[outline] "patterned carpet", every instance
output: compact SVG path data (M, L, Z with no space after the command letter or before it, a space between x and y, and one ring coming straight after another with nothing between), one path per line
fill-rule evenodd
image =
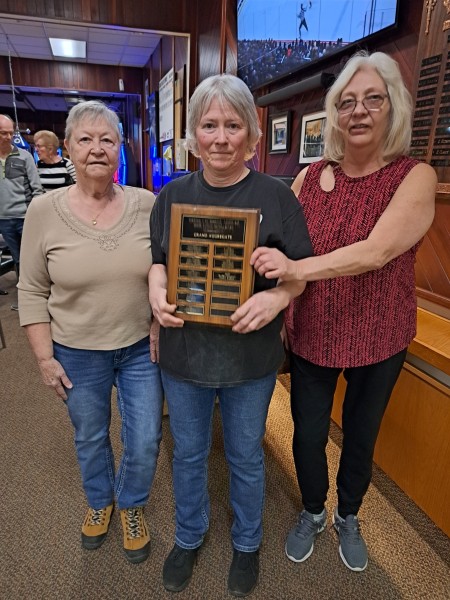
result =
M63 404L41 385L38 371L15 313L9 309L15 294L13 273L0 277L0 287L10 291L10 296L0 296L0 317L7 345L0 353L1 394L0 447L2 460L0 474L0 598L7 600L157 600L175 597L163 589L161 576L163 561L173 545L174 525L170 467L172 444L166 416L156 479L146 514L152 536L152 551L148 561L140 565L130 565L122 555L119 516L114 515L110 533L102 548L92 553L81 549L79 539L86 506L80 486L71 428ZM250 598L257 600L336 600L419 600L448 600L450 596L450 540L377 468L361 512L362 528L369 550L369 566L364 573L351 573L340 561L335 531L329 526L318 538L313 555L303 564L293 564L284 555L285 536L301 507L290 450L292 427L289 409L289 375L279 377L271 406L265 443L267 475L266 505L264 522L265 534L261 552L260 584ZM214 436L210 460L210 482L212 510L210 531L201 550L192 581L186 590L176 595L179 600L218 600L231 598L225 587L232 553L229 532L232 517L228 501L228 476L223 454L219 410L214 418ZM328 448L331 482L335 476L340 444L340 430L333 425ZM115 411L113 422L114 447L119 450L118 415ZM330 513L334 508L336 495L332 485L327 506Z

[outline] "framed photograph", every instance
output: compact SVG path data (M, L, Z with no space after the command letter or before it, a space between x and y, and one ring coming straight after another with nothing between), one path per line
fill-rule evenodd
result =
M149 149L150 159L158 158L159 154L159 128L158 105L158 92L156 91L147 97L148 109L148 122L149 144Z
M289 153L290 133L290 111L269 116L269 127L268 131L269 149L269 154L285 153Z
M302 121L300 144L299 163L310 163L318 161L322 158L324 149L324 131L326 119L326 115L325 111L322 111L303 116Z

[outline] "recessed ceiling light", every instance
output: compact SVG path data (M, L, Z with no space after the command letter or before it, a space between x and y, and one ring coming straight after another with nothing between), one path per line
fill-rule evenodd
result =
M53 55L58 57L73 58L79 58L83 59L86 58L86 42L74 40L58 38L49 38L50 43L52 50Z

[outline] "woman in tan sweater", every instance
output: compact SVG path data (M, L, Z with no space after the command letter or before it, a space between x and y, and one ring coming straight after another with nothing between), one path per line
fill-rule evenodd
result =
M147 275L151 264L149 218L154 202L153 194L145 190L115 185L112 179L118 165L121 137L117 115L99 101L80 103L72 109L67 119L65 145L71 156L76 170L77 182L73 186L52 191L31 203L25 224L22 244L23 260L19 284L20 322L25 328L44 381L66 404L75 432L75 443L84 489L89 507L81 532L82 546L87 549L97 549L106 538L115 501L120 513L124 534L124 551L128 560L134 563L146 560L150 549L150 539L143 513L154 477L161 436L162 394L159 369L154 351L150 360L149 338L151 311L148 301ZM113 384L117 389L118 408L122 419L122 457L116 471L109 431L111 416L111 395Z

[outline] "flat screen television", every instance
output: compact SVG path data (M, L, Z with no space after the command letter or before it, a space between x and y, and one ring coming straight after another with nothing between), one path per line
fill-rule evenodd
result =
M400 0L238 0L238 76L245 81L251 90L272 83L326 58L351 46L355 51L362 42L397 25Z

